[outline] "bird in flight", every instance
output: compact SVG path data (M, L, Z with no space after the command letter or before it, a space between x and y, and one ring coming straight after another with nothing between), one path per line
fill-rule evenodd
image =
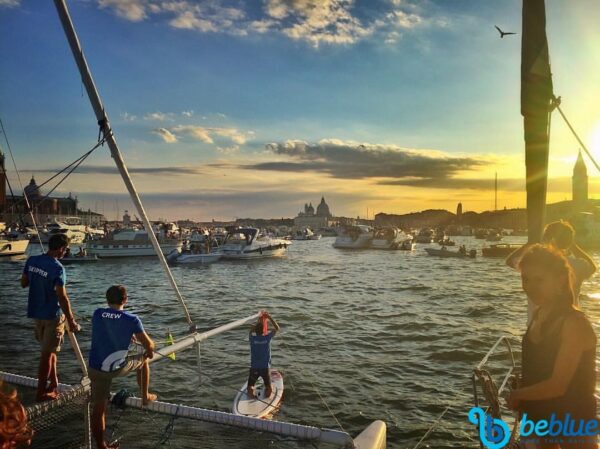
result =
M513 32L506 32L502 31L499 27L495 25L495 27L498 31L500 33L500 37L502 38L507 35L514 35L518 33Z

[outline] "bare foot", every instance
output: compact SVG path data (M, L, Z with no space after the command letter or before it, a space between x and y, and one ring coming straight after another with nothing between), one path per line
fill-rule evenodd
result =
M147 405L148 403L149 402L154 401L157 399L157 395L153 393L148 393L147 397L142 400L143 405Z

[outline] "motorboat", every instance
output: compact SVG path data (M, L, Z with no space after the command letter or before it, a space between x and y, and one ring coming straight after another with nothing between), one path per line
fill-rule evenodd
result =
M456 242L452 240L447 237L442 238L444 239L438 240L438 244L441 246L455 246Z
M88 231L87 227L81 224L80 220L76 217L70 217L62 221L55 221L46 225L47 232L41 234L43 243L47 243L50 238L54 235L58 235L62 234L66 235L69 239L70 244L74 244L75 245L83 243L86 239Z
M440 257L453 258L476 258L476 250L473 249L467 252L466 249L457 251L451 251L443 247L441 249L429 248L424 248L428 255Z
M415 238L416 243L424 243L426 244L433 243L435 234L434 230L429 228L424 228L419 231L419 232Z
M413 238L398 228L388 227L380 228L375 230L373 238L371 242L371 248L376 249L383 249L398 250L405 241L410 241L411 247Z
M364 225L358 225L354 226L347 226L343 228L333 244L333 247L337 248L356 249L369 247L373 238L373 231L371 227Z
M258 228L237 228L228 230L228 234L223 244L216 252L226 259L249 259L279 256L283 256L291 243L285 240L261 235Z
M321 238L321 234L315 234L310 228L306 227L305 228L299 229L294 232L291 237L291 240L318 240Z
M102 258L111 257L131 257L154 256L156 255L154 248L149 240L148 233L144 230L130 228L117 231L101 239L88 241L86 244L86 252L91 256L97 255ZM162 252L165 256L175 250L181 250L183 244L181 240L177 239L170 239L165 237L160 233L158 239Z
M398 248L399 250L408 251L412 251L416 249L416 242L415 244L413 240L411 235L407 240L403 241Z
M195 253L189 250L183 251L173 250L167 257L167 262L171 264L210 264L215 262L222 258L222 254L217 252L211 253Z
M501 243L499 244L494 244L487 247L482 247L482 255L485 257L507 257L513 252L521 247L523 245L519 244Z
M0 257L5 256L13 256L25 254L29 243L29 239L10 239L5 236L0 236Z

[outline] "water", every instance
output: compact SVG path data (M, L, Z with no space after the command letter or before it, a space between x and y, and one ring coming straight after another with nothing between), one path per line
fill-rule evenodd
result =
M472 404L470 371L502 333L520 338L525 328L526 304L517 273L506 267L501 259L445 259L428 256L419 244L416 252L332 249L333 238L324 238L319 241L295 241L285 258L221 263L202 267L173 267L173 272L196 323L202 331L268 309L283 329L273 342L273 365L284 372L286 388L283 405L276 419L348 431L354 436L376 418L388 423L388 448L412 448L447 406L452 407L426 442L430 447L477 447L476 435L467 423L467 413ZM176 337L183 335L187 327L181 310L156 259L103 260L95 264L67 267L69 296L83 329L78 338L85 354L90 348L90 317L94 309L105 304L104 291L115 282L127 286L129 297L128 309L140 315L148 333L161 345L169 327ZM202 373L200 386L194 350L179 354L175 362L161 361L152 365L151 386L161 400L229 411L236 392L247 376L248 353L247 328L240 328L206 342L202 348ZM0 369L36 377L38 357L37 344L33 339L31 321L25 318L26 292L17 284L25 258L0 262L0 326L5 329L0 344ZM582 306L594 323L600 317L599 280L593 279L584 284ZM71 383L79 380L73 354L66 343L58 361L61 381ZM221 433L213 447L265 447L265 437L250 444L251 435L235 439L236 432ZM155 447L155 435L129 428L128 435L135 438L132 447ZM173 447L199 447L181 426L173 438ZM113 390L125 386L136 392L134 376L116 381ZM465 243L469 249L484 244L478 239L456 237L457 244ZM169 419L163 418L154 426L162 428Z

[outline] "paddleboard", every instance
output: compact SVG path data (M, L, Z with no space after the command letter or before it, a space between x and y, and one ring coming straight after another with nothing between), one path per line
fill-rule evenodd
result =
M265 398L265 388L261 377L258 379L255 386L255 391L259 399L251 398L247 393L247 381L236 395L233 404L233 413L237 415L248 416L259 418L266 418L277 409L283 396L284 387L282 374L279 371L271 369L271 381L273 393L269 398Z

